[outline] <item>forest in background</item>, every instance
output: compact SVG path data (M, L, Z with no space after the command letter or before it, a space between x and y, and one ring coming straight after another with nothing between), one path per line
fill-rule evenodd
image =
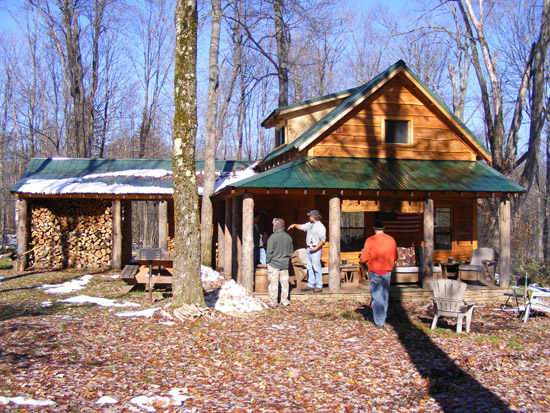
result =
M274 148L273 131L261 128L261 121L276 107L361 85L401 58L490 148L494 168L528 188L528 195L514 202L512 253L517 265L536 270L550 260L549 233L550 76L548 72L549 0L445 1L412 0L397 10L376 2L321 0L229 0L221 2L221 26L218 61L219 79L214 129L217 159L259 159ZM168 158L171 153L173 109L174 2L165 0L28 0L2 4L3 21L11 21L0 32L0 221L2 234L13 233L14 201L8 191L25 169L30 157L70 156L75 157ZM206 130L211 14L211 1L199 0L198 99L199 130L197 137L197 155L203 158ZM497 206L492 201L480 202L479 244L498 247ZM144 218L136 221L135 238L149 245L155 244L156 204L141 202L134 213Z

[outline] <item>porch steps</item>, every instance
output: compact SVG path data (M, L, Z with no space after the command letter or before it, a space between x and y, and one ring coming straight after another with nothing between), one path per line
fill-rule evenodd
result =
M328 288L324 288L322 293L301 292L294 289L290 291L291 300L301 301L316 300L341 301L370 302L371 298L369 290L367 286L361 285L354 287L343 287L339 293L329 293ZM496 287L492 287L473 285L469 285L466 291L464 301L473 302L477 304L499 302L504 302L505 297L504 294L507 290ZM417 286L404 286L398 285L390 287L390 299L403 302L410 302L427 303L433 299L433 292L427 291ZM254 293L255 296L263 300L269 300L268 294L264 293Z

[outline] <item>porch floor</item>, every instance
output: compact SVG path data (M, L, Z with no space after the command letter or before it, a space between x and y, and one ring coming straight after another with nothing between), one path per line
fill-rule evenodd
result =
M363 302L370 302L371 297L368 285L361 284L357 286L342 286L339 293L329 293L328 287L324 287L322 293L302 292L292 287L290 293L290 300L300 301L317 300L322 300L337 301L341 300ZM405 302L413 302L426 303L432 300L433 296L433 292L424 290L416 284L403 284L399 285L392 285L390 289L390 300ZM468 284L464 300L478 304L492 302L504 302L506 297L503 295L507 290L497 286L491 287L483 285ZM256 297L267 301L269 298L267 293L253 293Z

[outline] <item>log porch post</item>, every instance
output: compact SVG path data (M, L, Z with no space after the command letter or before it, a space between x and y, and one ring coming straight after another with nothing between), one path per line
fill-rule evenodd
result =
M232 279L232 253L233 249L232 247L233 243L232 238L232 206L233 204L231 199L226 199L225 204L224 236L224 274L226 279Z
M500 239L499 242L499 259L498 259L500 279L500 286L504 288L508 288L511 275L511 262L510 243L511 221L511 215L510 200L507 198L501 198L499 203L498 218Z
M16 232L17 246L17 256L16 271L23 271L27 267L28 261L28 254L26 254L28 247L28 201L24 198L19 198L16 203L16 213L17 223L16 221L17 228Z
M222 201L217 204L218 219L217 217L217 244L216 265L216 269L220 272L224 271L225 245L225 235L224 231L225 227L225 208L226 202Z
M126 264L130 262L132 258L132 202L126 199L123 203L123 213L122 236L123 243L122 248L122 256L123 264Z
M423 261L422 288L426 290L431 290L431 281L433 277L433 268L434 246L434 207L433 198L428 196L424 200L423 216L424 238Z
M159 202L158 211L159 243L159 248L166 250L168 249L168 202L165 200Z
M242 224L242 196L235 196L232 200L232 269L231 271L232 277L238 284L242 284L242 273L241 258L242 240L241 236Z
M250 293L252 293L254 288L254 212L254 202L253 195L249 193L245 193L243 196L242 217L242 267L241 271L242 275L242 283L245 289Z
M114 199L112 206L112 224L113 228L112 235L112 269L119 270L122 268L122 204L120 199Z
M336 293L340 291L340 256L341 250L340 246L341 234L341 201L338 195L331 195L329 203L329 292Z

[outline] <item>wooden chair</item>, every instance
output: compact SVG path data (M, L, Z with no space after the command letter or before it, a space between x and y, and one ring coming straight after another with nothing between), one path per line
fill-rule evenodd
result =
M296 287L298 290L306 287L307 285L308 274L307 273L307 251L304 247L295 251L291 257L291 263L293 267L295 277ZM322 274L323 284L328 284L328 267L322 267Z
M434 318L431 327L432 331L436 328L437 322L439 317L448 317L457 318L457 333L462 333L462 328L463 320L466 319L466 332L470 332L471 321L473 314L474 303L466 303L463 298L468 284L454 280L438 279L431 282L432 287L434 294Z
M479 281L486 285L494 285L496 280L496 267L495 254L493 248L479 248L472 251L470 260L460 265L458 271L458 277L459 281Z

